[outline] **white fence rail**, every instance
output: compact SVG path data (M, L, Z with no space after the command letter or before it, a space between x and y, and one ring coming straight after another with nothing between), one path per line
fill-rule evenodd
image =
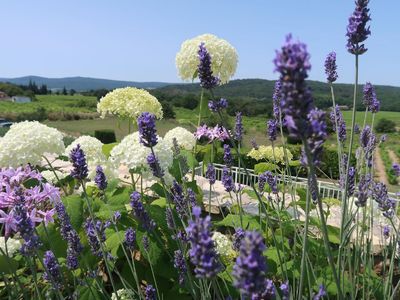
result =
M337 183L318 180L318 189L320 194L322 198L332 198L341 199L343 191L343 189L339 187ZM252 183L257 185L258 181L258 175L254 174L254 170L248 169L248 176L243 169L239 169L238 167L231 167L232 175L235 183L239 183L250 187ZM282 184L284 182L291 185L295 189L299 188L308 189L308 180L307 178L283 175L278 175L278 184ZM220 181L222 177L222 173L224 165L218 164L214 164L216 172L216 179ZM200 164L195 170L195 174L201 176L205 175L206 168L201 161ZM389 193L389 196L399 202L399 197L394 193Z

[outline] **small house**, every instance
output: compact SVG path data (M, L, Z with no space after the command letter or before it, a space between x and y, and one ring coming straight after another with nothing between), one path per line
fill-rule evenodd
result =
M32 102L31 98L26 96L13 96L11 100L12 102L17 103L28 103Z

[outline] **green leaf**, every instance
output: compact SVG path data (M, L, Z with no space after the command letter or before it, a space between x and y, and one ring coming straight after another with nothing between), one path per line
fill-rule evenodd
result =
M150 204L152 205L156 205L162 208L166 208L167 202L166 204L166 199L164 198L160 198L155 200Z
M66 197L63 197L62 200L66 208L66 210L70 218L72 226L77 230L81 227L84 220L83 212L83 208L84 200L78 195L74 194Z
M215 223L215 225L236 228L241 226L240 220L240 216L238 215L228 214L224 219L220 221ZM242 215L243 221L243 228L247 230L256 230L260 229L260 224L257 216Z
M123 242L125 238L125 231L121 231L115 232L116 231L111 231L111 232L108 236L107 234L106 242L105 242L108 249L111 253L113 257L118 257L117 253L120 246Z
M89 286L91 287L85 286L78 286L78 291L79 299L82 300L93 300L104 299L104 296L102 297L100 292L94 287L94 285Z
M336 244L340 244L340 228L329 225L327 225L328 237L329 241L332 243Z
M198 162L193 154L193 152L185 149L182 149L181 151L181 155L185 157L188 165L190 169L191 168L192 169L198 166L199 164L199 162Z
M15 272L17 272L16 271L18 267L18 262L14 259L10 257L7 257L3 255L0 255L0 274L9 274Z
M293 161L289 161L289 166L296 167L300 166L301 164L300 160L291 160Z
M161 197L165 197L164 189L161 184L157 183L155 183L150 187L150 191L151 190Z
M119 144L117 143L112 143L110 144L104 144L102 147L102 151L104 155L108 158L110 155L111 150L117 145Z
M49 223L45 228L43 224L40 224L37 228L38 235L43 244L44 244L45 248L49 249L53 251L56 257L64 257L66 256L66 252L67 244L62 238L59 231L54 223Z
M276 165L272 163L262 162L260 163L259 163L254 166L254 170L255 174L260 174L265 172L266 171L272 171L276 169L277 167Z

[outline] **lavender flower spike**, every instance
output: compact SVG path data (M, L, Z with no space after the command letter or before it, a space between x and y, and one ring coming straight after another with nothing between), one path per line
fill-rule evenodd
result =
M213 112L217 112L221 111L226 108L228 107L228 101L226 99L222 98L219 100L215 100L217 101L211 100L210 100L208 104L208 108Z
M142 202L140 201L141 197L140 192L139 194L136 190L130 196L131 200L130 204L133 210L133 214L135 217L140 223L147 231L151 230L155 228L156 224L151 218L148 214L144 207Z
M355 55L361 55L367 51L367 48L361 43L365 41L371 33L369 26L367 28L367 22L371 20L369 13L369 9L367 7L369 0L356 0L355 2L356 6L354 12L349 18L349 22L347 27L347 31L346 35L348 39L347 46L347 51Z
M234 286L239 289L244 296L253 299L264 292L266 285L266 277L265 279L266 267L265 259L263 256L263 252L266 248L265 244L264 244L262 235L256 231L246 231L243 239L241 243L239 256L237 258L232 273L234 280Z
M198 53L199 59L198 72L198 76L200 80L200 86L206 89L211 89L219 85L220 81L218 77L213 76L213 73L211 67L211 57L206 48L204 43L201 43L199 47Z
M228 144L224 144L223 149L224 147L224 153L223 158L224 162L227 167L231 167L233 164L233 160L231 152L231 149L229 145Z
M150 284L148 284L146 288L144 293L145 299L146 300L155 300L157 299L156 294L156 289Z
M157 144L158 140L155 123L156 119L155 115L152 114L148 112L143 112L138 118L137 122L139 131L140 143L142 144L146 147L153 147Z
M330 114L330 118L331 122L333 125L333 130L338 132L339 141L343 143L346 139L346 124L344 120L343 115L338 105L336 105L333 109ZM336 126L336 122L337 124L337 129Z
M206 174L205 172L205 177L208 179L210 184L213 185L216 181L216 171L213 164L209 163L207 167Z
M242 141L243 134L244 128L243 130L242 117L242 112L237 112L236 114L236 118L235 127L234 136L235 140L239 142Z
M104 173L103 169L99 164L96 168L96 174L94 180L96 184L96 185L99 189L103 191L107 188L107 183L108 185L107 179Z
M57 289L61 287L62 277L61 278L60 267L57 260L57 259L52 251L46 251L43 259L43 263L45 268L45 272L42 277L46 280L51 281L54 289Z
M129 227L125 232L125 239L124 243L129 250L132 251L135 249L136 237L136 231L131 227Z
M154 177L161 178L164 176L164 171L162 170L157 157L156 157L154 153L150 153L147 158L147 162L152 173Z
M273 119L267 121L267 131L268 139L272 142L276 140L277 138L277 128L278 124L277 120Z
M392 166L393 172L394 170L395 175L399 177L400 175L400 165L398 163L394 163Z
M194 219L190 221L188 226L186 229L190 242L190 246L189 254L191 261L195 267L194 271L197 278L212 278L220 271L222 267L218 259L211 233L211 221L208 215L204 219L200 217L201 211L200 207L197 206L193 208L193 215Z
M334 52L330 52L327 56L325 62L325 73L327 77L327 81L330 83L332 83L336 81L338 77L337 70L336 72L337 67L336 62L336 53Z
M223 168L222 178L222 182L224 186L226 191L229 192L233 191L235 190L235 186L231 174L230 170L226 167Z
M71 172L71 176L76 179L79 180L83 180L87 178L88 174L88 168L85 155L79 144L71 151L70 156L70 161L72 162L73 168Z
M280 116L281 102L282 93L281 88L282 90L282 85L280 80L279 80L275 82L273 96L272 95L273 103L273 112L274 120L275 118L278 122L280 120Z
M174 267L178 270L179 278L179 284L183 284L185 280L185 277L187 272L187 268L185 260L181 250L176 250L174 253Z
M286 39L286 43L282 46L281 50L276 52L276 57L274 60L275 68L280 74L280 80L282 84L282 93L281 106L282 112L285 116L285 121L287 125L289 132L292 136L302 138L306 136L309 129L307 116L313 107L313 102L310 91L305 81L308 76L308 72L311 68L309 60L310 56L306 48L305 44L298 42L297 43L292 41L292 36L288 35Z

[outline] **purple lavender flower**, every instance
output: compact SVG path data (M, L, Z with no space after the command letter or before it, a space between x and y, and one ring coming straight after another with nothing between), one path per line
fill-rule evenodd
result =
M174 180L174 181L171 188L171 194L174 205L175 203L175 208L180 218L183 220L188 217L189 213L188 208L188 204L184 196L182 187Z
M62 237L67 243L67 267L72 270L76 269L78 266L78 255L82 252L83 248L82 243L81 245L80 239L77 233L71 224L70 219L62 202L61 201L55 204L55 209L57 213L60 224L60 232Z
M397 163L393 163L392 168L396 176L400 176L400 165Z
M140 192L139 194L136 190L131 194L130 198L131 200L130 204L133 210L133 214L134 216L139 222L143 227L145 230L149 231L153 230L155 228L156 224L151 218L145 209L142 202L140 201L141 197Z
M364 207L366 204L367 200L370 195L371 178L370 174L366 174L368 175L361 175L360 178L358 186L357 198L355 202L355 206L356 205L359 207Z
M278 121L274 119L272 119L267 121L267 133L268 139L272 142L276 140L277 138L277 131Z
M262 294L258 295L254 295L252 296L252 300L258 300L269 299L273 299L275 298L276 290L273 281L269 279L266 279L265 285L265 289Z
M365 159L367 163L368 167L372 167L373 155L375 148L377 144L376 137L371 128L367 125L362 131L360 137L360 143L363 150L364 151Z
M360 128L358 124L355 124L354 133L356 134L360 134Z
M154 177L161 178L164 176L164 172L161 167L159 163L159 161L157 157L154 153L150 153L147 157L147 162L152 173Z
M219 100L215 100L217 101L211 100L210 100L208 104L208 108L213 112L217 112L221 111L226 108L227 108L228 104L228 101L226 99L222 98Z
M307 85L305 80L308 76L307 72L312 68L309 62L309 54L306 49L306 45L300 42L293 42L291 34L286 37L286 43L282 46L281 51L277 51L274 61L276 71L280 72L280 80L282 84L281 105L282 112L285 116L286 125L291 135L300 138L307 136L309 130L308 121L308 115L313 107L313 102L310 90Z
M326 296L327 296L327 295L324 285L321 284L319 288L318 294L314 295L313 300L319 300Z
M243 130L242 117L242 112L238 112L236 113L235 126L234 137L236 141L241 142L242 140L244 129Z
M17 231L19 232L24 241L24 242L20 250L23 255L29 255L41 245L39 238L35 232L35 224L27 210L24 196L21 187L16 187L13 194L15 204L14 209L14 217Z
M240 250L240 246L243 239L245 235L245 231L241 228L236 228L235 230L235 234L233 236L233 242L232 246L234 250L238 251Z
M202 218L200 217L201 211L200 207L197 206L193 208L193 215L194 219L190 221L188 226L186 229L190 242L190 247L189 254L191 261L195 267L194 271L197 278L210 278L215 276L220 271L222 267L218 259L211 233L211 221L209 216Z
M105 239L106 239L104 230L108 227L108 223L104 223L99 220L94 220L89 217L86 221L84 225L85 230L88 240L89 245L92 253L96 256L101 257L102 253L101 244L104 243Z
M368 109L370 111L373 113L375 113L379 112L380 108L380 103L378 99L376 94L375 89L371 83L369 82L367 82L364 87L363 90L363 102L364 104Z
M146 147L153 147L157 144L158 140L155 123L156 119L155 115L152 114L148 112L143 112L138 118L137 122L139 131L140 143L142 144Z
M229 145L228 144L224 144L223 149L224 147L224 153L223 158L224 162L227 167L231 167L233 164L233 160L231 152L231 149Z
M144 250L148 252L150 247L150 243L149 239L147 235L143 235L142 240L143 248L146 249Z
M157 299L156 294L156 289L150 284L149 283L146 287L144 294L145 298L145 300L155 300Z
M367 7L369 0L356 0L355 2L356 6L354 12L349 18L349 22L347 27L347 31L346 35L348 39L347 46L347 50L351 53L355 55L361 55L367 51L367 48L361 43L365 41L371 33L368 25L367 28L367 22L371 20L369 13L369 9Z
M290 292L289 283L290 282L286 281L284 282L280 285L280 289L282 293L282 300L289 300Z
M185 280L185 276L187 272L187 268L185 260L181 250L176 250L174 253L174 266L177 270L179 275L179 284L183 284Z
M343 118L343 116L338 105L336 105L336 107L331 111L330 115L330 119L333 125L333 130L338 132L339 141L343 143L346 139L346 124ZM336 126L336 121L337 123L337 129Z
M251 142L252 148L254 148L256 150L260 149L259 148L258 144L257 143L253 137L250 142Z
M267 171L259 175L259 188L261 192L263 192L265 183L268 183L269 186L272 192L272 193L277 194L278 192L277 181L277 177L273 175L274 174L270 171Z
M62 278L60 270L60 267L56 258L53 252L51 251L46 251L43 259L43 263L45 268L45 272L42 277L46 280L51 281L54 289L59 289L61 286Z
M256 231L246 231L241 243L240 248L239 255L236 259L232 274L234 279L234 286L239 289L244 296L254 299L252 297L260 295L265 291L266 285L266 280L265 276L266 270L266 260L263 256L263 252L266 248L261 234Z
M387 136L388 135L384 134L380 137L380 142L382 143L386 141L387 140Z
M323 144L327 137L327 127L325 121L325 114L322 110L316 109L312 109L308 115L309 125L310 123L307 142L312 158L314 165L319 165L321 156L323 151ZM301 159L303 164L306 165L308 164L308 160L304 153Z
M386 238L384 239L388 239L390 236L390 227L387 225L385 225L383 229L383 236Z
M229 168L228 168L224 166L222 174L222 182L224 186L226 191L229 192L233 191L235 190L235 186Z
M281 99L282 93L281 88L282 90L282 85L280 80L279 80L275 82L273 96L272 95L273 103L273 115L276 121L280 120Z
M206 177L209 181L211 185L213 185L217 179L214 166L213 164L209 163L207 167L206 176Z
M347 190L348 197L352 196L354 194L355 188L355 181L356 171L355 167L351 167L349 168L348 177L348 192Z
M73 168L71 171L71 176L76 179L79 180L83 180L87 178L88 174L88 168L85 155L79 144L74 148L73 148L70 154L70 161L72 162Z
M378 204L378 208L382 211L384 216L388 218L392 218L394 214L396 207L396 202L395 200L390 198L388 194L387 186L383 183L373 183L372 186L372 194L371 192L372 197Z
M200 139L203 137L208 137L209 129L206 124L201 125L203 126L199 126L194 134L195 138L199 140Z
M132 251L135 249L136 237L136 231L131 227L129 227L125 232L125 238L124 243L129 250Z
M166 222L169 229L173 230L175 227L173 215L172 209L168 207L166 209Z
M107 179L104 173L103 169L99 164L96 168L96 174L94 180L98 188L103 191L107 188L107 183L108 185Z
M338 77L337 70L336 72L337 67L336 62L336 53L334 52L330 52L327 56L325 62L325 73L327 77L327 81L330 83L332 83L336 81Z
M189 206L191 206L191 209L195 206L197 205L196 195L194 191L190 188L187 188L187 195L186 199Z
M198 55L199 57L198 74L200 81L200 86L206 89L211 89L219 85L220 81L221 80L217 77L213 76L213 73L211 67L211 57L206 48L204 42L199 45Z

